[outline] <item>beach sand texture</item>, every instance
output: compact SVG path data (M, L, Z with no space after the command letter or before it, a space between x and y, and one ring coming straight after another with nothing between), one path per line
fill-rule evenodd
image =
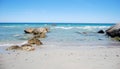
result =
M21 51L11 53L3 54L1 52L0 57L0 69L120 69L120 48L118 47L108 48L102 47L98 47L100 48L72 48L74 49L70 48L66 48L48 49L48 48L29 52Z

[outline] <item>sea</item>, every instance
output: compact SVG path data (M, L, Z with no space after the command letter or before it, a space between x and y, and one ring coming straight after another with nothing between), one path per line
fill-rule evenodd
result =
M100 46L109 47L116 46L120 46L120 42L114 40L109 37L104 33L105 34L96 33L100 30L104 30L104 31L108 29L111 26L115 24L113 23L0 23L0 46L6 46L17 45L21 45L27 43L27 41L33 36L29 34L25 34L24 31L27 28L32 28L47 27L51 30L46 34L48 36L45 38L40 38L40 39L43 44L43 46L50 47L78 47L82 46L87 47L85 46L95 47Z

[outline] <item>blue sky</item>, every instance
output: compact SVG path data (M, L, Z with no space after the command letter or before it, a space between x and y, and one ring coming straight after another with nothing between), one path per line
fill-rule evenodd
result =
M0 22L72 22L70 23L76 22L80 23L85 22L90 23L94 22L95 23L113 23L120 22L120 0L0 0Z

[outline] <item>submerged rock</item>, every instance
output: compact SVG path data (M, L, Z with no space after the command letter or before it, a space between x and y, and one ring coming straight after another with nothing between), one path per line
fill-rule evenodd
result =
M100 40L104 40L102 39L97 39Z
M83 32L83 34L87 34L87 32Z
M104 34L105 32L102 30L100 30L96 33Z
M75 33L79 34L83 34L80 32L75 32Z
M42 45L43 44L40 40L36 38L33 38L27 41L29 42L27 43L31 44Z
M120 37L113 37L112 40L115 40L120 41Z
M27 40L33 37L33 35L31 34L25 34L23 35L20 36L16 38L18 39L21 40Z
M108 29L106 30L106 34L111 37L120 37L120 23L118 24L117 24L113 26L112 26Z
M81 34L87 34L87 32L76 32L74 33Z

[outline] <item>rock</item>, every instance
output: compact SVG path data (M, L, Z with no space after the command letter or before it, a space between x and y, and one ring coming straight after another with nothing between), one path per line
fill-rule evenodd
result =
M28 28L23 31L26 33L33 33L34 29L35 28Z
M111 38L114 40L120 41L120 37L113 37L115 38Z
M29 51L31 51L35 50L35 46L34 48L31 44L25 44L21 46L22 50Z
M103 39L99 39L97 40L101 40Z
M112 26L108 29L106 30L106 34L111 37L120 37L120 23L118 24L117 24L113 26Z
M75 33L79 34L83 34L80 32L75 32Z
M41 33L33 36L35 37L33 38L45 38L46 37L46 33Z
M102 30L100 30L96 33L104 34L105 32Z
M25 33L34 34L35 35L43 33L45 33L49 32L49 28L45 28L47 27L43 28L28 28L24 30Z
M46 37L46 33L41 33L40 36L40 38L45 38Z
M50 32L50 28L45 28L47 32Z
M44 33L46 33L50 30L47 28L38 28L34 29L33 33L34 35Z
M14 45L9 47L5 50L21 50L22 48L17 45Z
M35 38L33 38L27 41L29 42L27 43L31 44L42 45L42 43L39 39Z
M87 32L76 32L74 33L81 34L87 34Z
M47 28L37 28L33 31L34 37L35 38L45 38L46 37L46 33L50 30Z
M83 32L83 34L87 34L87 32Z
M20 50L31 51L35 50L35 46L34 48L31 44L25 44L21 46L21 47L17 45L11 46L5 50Z

